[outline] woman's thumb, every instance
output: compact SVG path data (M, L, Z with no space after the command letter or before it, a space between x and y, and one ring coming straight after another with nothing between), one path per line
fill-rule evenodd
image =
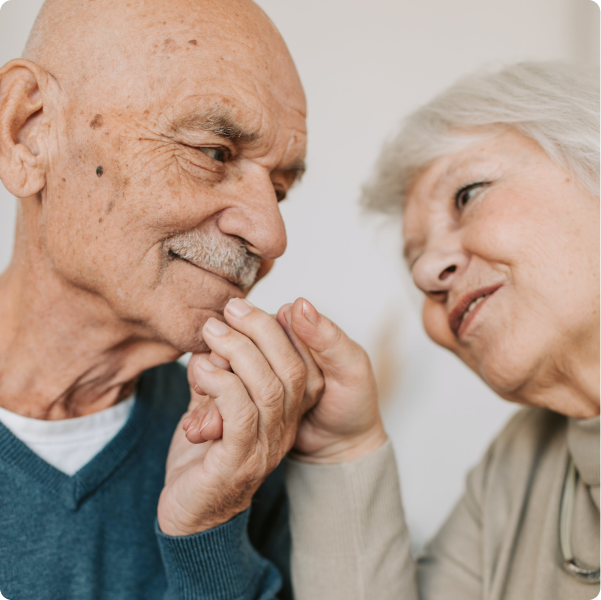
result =
M320 314L310 302L300 297L295 302L291 311L291 317L292 327L297 336L310 348L316 362L325 375L328 375L338 380L354 379L357 374L354 370L365 365L360 363L369 362L363 350L344 333L338 326L325 316Z

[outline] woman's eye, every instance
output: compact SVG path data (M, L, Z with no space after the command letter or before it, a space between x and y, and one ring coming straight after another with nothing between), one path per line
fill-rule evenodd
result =
M219 162L225 162L227 155L226 150L219 148L205 147L201 147L200 150L210 158Z
M458 210L461 210L478 192L482 187L490 184L490 182L479 182L468 185L462 188L456 193L455 198L455 205Z

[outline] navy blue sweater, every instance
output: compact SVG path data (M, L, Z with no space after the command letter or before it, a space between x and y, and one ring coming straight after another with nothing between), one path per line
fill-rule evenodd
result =
M163 486L167 453L174 430L189 401L189 390L184 367L174 362L143 373L132 413L126 425L100 453L72 477L55 469L30 450L0 423L0 593L9 600L198 600L245 600L292 599L289 570L290 544L286 495L281 467L270 476L256 494L251 508L220 527L192 536L172 537L162 534L157 525L156 514L158 499Z

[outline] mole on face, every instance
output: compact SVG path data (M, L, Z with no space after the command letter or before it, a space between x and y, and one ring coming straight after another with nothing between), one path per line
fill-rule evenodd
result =
M101 177L103 175L104 171L103 167L102 166L98 166L96 170L96 173L98 177Z
M103 118L101 114L96 114L93 119L90 123L89 126L94 130L99 128L102 127L103 123Z
M194 46L198 45L197 44L197 40L193 39L191 40L189 40L188 43Z

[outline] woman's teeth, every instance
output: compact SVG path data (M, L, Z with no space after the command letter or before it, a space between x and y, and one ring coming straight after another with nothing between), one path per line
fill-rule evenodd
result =
M491 294L486 294L473 300L464 313L461 320L463 322L470 312L481 302Z

